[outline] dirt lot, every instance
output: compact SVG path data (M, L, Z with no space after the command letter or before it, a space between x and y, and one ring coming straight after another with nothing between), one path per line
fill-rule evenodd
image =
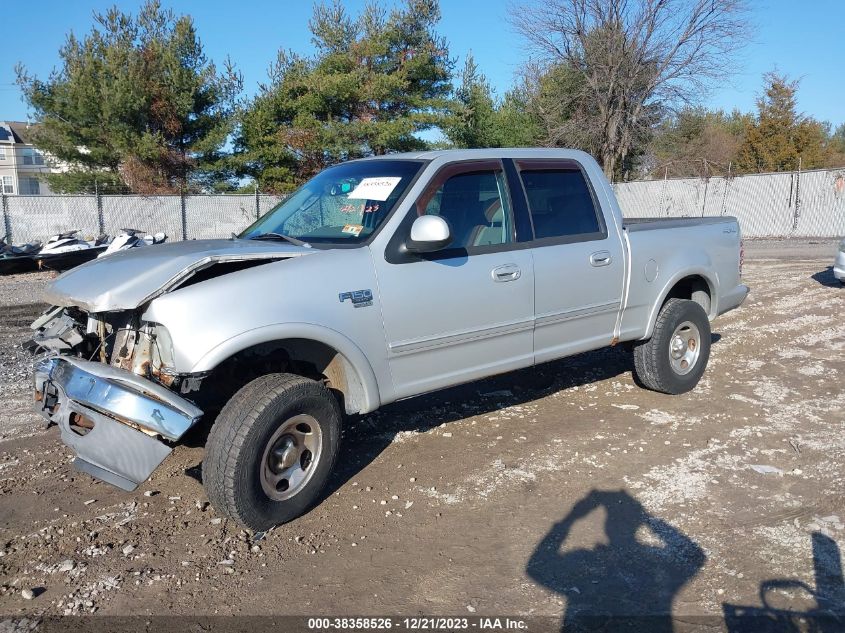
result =
M72 455L30 409L29 360L16 346L41 307L35 302L44 274L0 278L0 391L0 614L32 614L421 614L550 616L557 627L580 613L673 614L680 629L702 621L719 630L740 606L762 614L761 591L772 608L815 613L844 606L840 551L845 540L845 293L829 272L833 247L824 245L748 245L745 280L754 290L743 308L716 320L710 368L694 393L670 398L638 388L633 381L631 355L620 348L604 350L392 406L348 423L340 468L322 504L301 519L263 535L247 534L209 508L199 479L203 453L200 437L177 449L148 483L129 495L72 470Z

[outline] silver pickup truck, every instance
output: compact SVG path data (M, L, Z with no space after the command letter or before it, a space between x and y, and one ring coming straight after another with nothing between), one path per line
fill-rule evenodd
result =
M219 510L257 531L293 519L315 503L338 455L343 414L366 413L392 401L622 342L633 349L637 379L644 387L675 395L695 387L709 359L712 319L742 303L749 289L741 283L742 249L738 224L734 217L624 221L611 188L595 161L583 152L545 149L493 149L410 153L351 161L325 170L237 236L227 239L182 242L122 252L75 268L47 285L46 300L54 306L35 322L29 346L43 353L35 368L35 407L60 428L62 440L76 452L76 468L129 491L145 481L192 426L211 423L202 473L208 496Z

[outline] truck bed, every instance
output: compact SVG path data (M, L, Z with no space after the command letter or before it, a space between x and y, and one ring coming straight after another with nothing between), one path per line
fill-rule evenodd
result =
M641 231L646 231L658 229L680 228L684 227L701 226L737 221L734 216L705 216L703 217L667 218L623 218L623 228L630 232Z
M684 275L695 278L706 288L712 302L707 312L711 319L741 302L745 292L744 286L739 285L740 232L736 218L731 216L681 218L623 218L623 225L629 244L629 286L621 321L620 340L637 340L651 335L650 328L668 290L680 280L677 271L684 271Z

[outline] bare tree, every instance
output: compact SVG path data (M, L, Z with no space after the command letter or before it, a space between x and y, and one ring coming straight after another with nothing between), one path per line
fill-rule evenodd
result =
M661 112L699 96L716 81L722 81L736 70L734 52L744 45L750 35L746 0L545 0L541 2L521 0L510 7L510 19L515 28L528 42L533 58L549 67L563 66L580 77L578 92L571 97L579 105L569 109L571 116L560 128L548 130L550 139L565 137L574 129L591 137L591 145L609 178L625 163L635 145L649 130Z

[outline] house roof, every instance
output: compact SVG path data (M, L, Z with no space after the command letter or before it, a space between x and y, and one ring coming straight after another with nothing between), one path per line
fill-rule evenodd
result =
M31 144L31 132L36 126L25 122L13 121L0 121L0 142L8 143Z

